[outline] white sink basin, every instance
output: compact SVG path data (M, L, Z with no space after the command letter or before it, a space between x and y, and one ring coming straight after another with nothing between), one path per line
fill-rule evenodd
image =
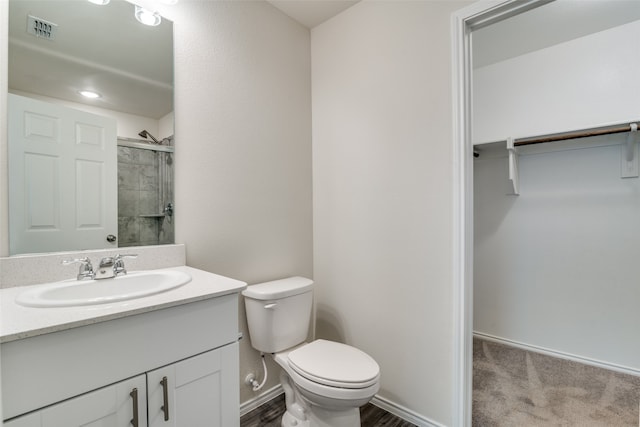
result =
M40 285L20 294L16 298L16 303L29 307L64 307L103 304L143 297L168 291L183 285L191 281L191 276L184 272L173 270L150 271L134 272L113 278L97 280L72 280Z

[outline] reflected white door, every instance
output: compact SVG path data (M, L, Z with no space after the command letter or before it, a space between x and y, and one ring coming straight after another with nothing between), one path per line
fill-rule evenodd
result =
M20 96L9 94L8 101L9 168L10 254L31 253L116 247L116 243L105 240L109 234L117 236L117 141L115 120L81 111Z

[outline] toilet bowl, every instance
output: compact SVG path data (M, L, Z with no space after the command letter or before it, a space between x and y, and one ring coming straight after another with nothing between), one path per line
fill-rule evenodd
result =
M349 345L321 339L310 342L304 342L307 335L312 303L312 280L299 277L294 277L251 286L244 291L250 339L253 347L264 353L271 353L276 363L282 367L281 382L284 390L287 410L282 419L282 427L360 427L359 407L367 403L379 389L380 370L375 360L362 351Z

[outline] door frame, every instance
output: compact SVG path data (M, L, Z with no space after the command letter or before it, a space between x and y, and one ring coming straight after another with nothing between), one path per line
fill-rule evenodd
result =
M453 348L454 362L453 413L452 426L471 427L472 407L472 350L473 328L473 155L472 128L472 74L471 35L472 31L492 24L543 5L554 0L501 0L493 1L482 0L453 13L451 20L452 101L453 145L453 312L454 337Z

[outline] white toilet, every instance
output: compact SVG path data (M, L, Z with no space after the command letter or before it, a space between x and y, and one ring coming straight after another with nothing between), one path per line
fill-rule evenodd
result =
M360 426L359 407L367 403L379 389L380 366L369 355L351 346L326 340L317 340L310 343L305 342L308 333L312 309L312 280L300 277L292 277L250 286L242 292L244 296L251 343L256 350L273 354L274 359L283 369L281 380L284 389L287 410L282 419L282 427L351 427Z

